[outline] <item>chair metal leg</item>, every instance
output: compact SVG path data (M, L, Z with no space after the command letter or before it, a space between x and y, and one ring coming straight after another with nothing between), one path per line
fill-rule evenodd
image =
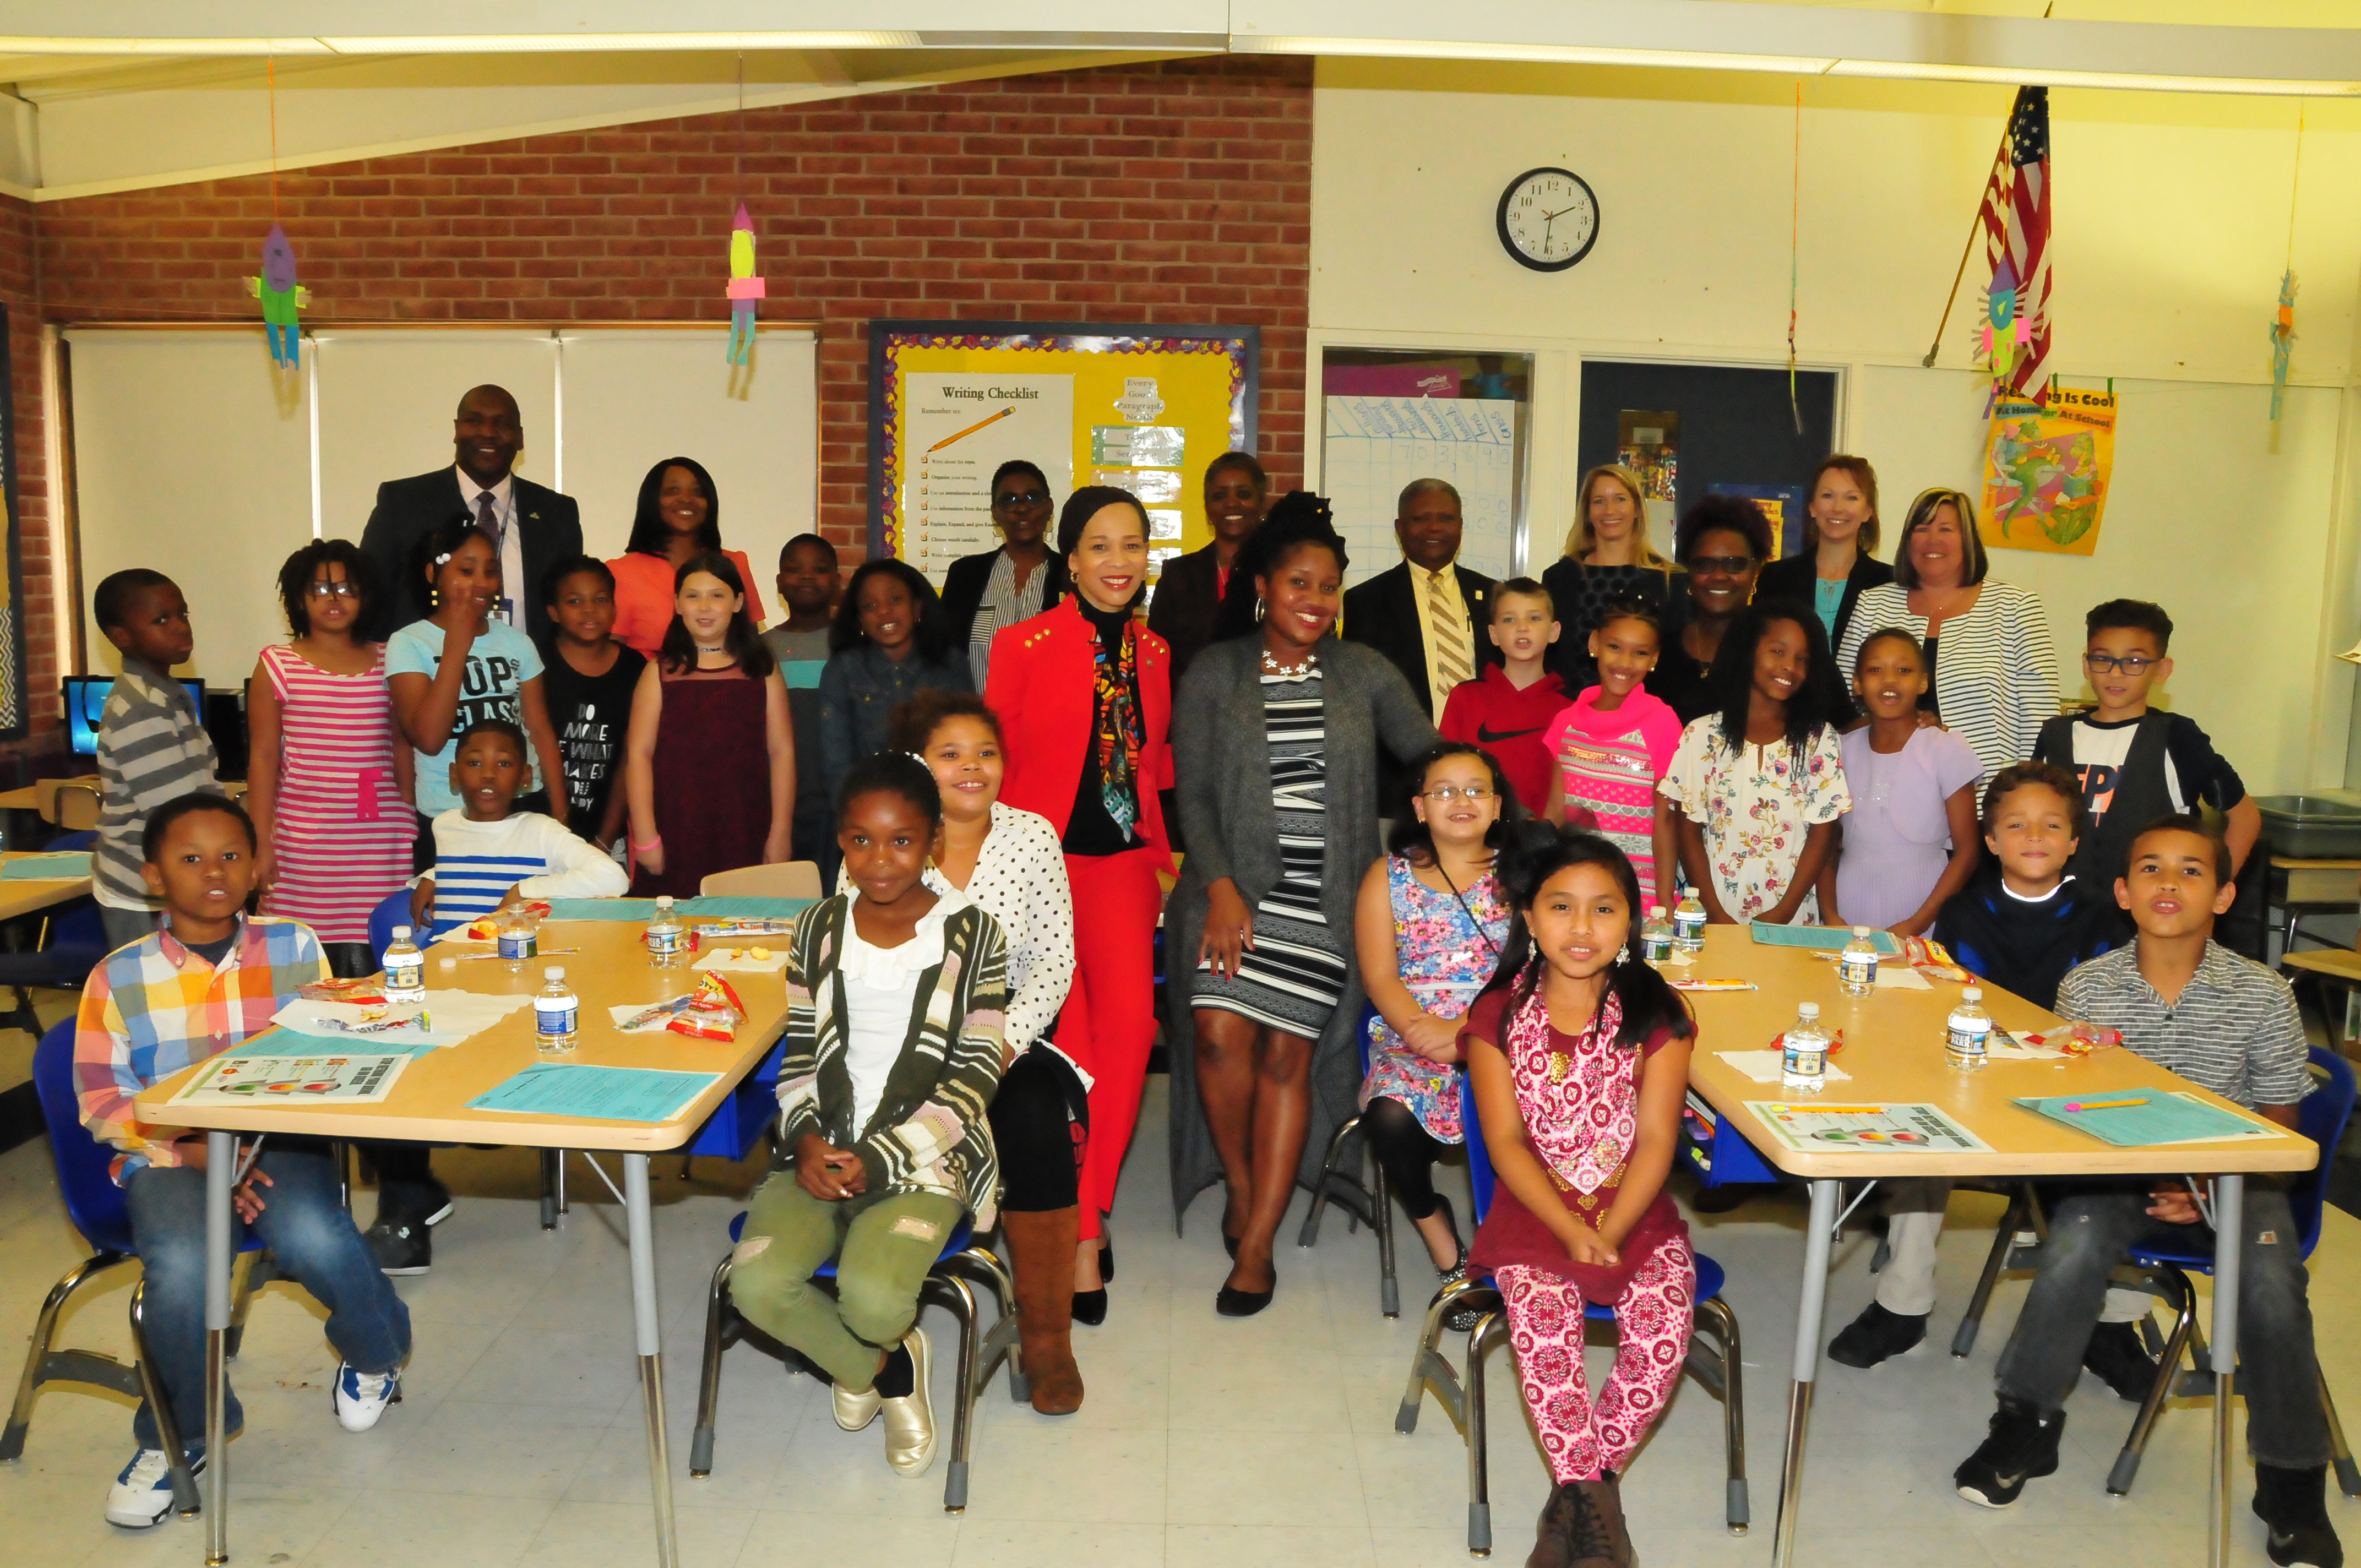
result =
M1489 1508L1485 1360L1490 1349L1506 1340L1508 1329L1505 1310L1488 1312L1469 1332L1464 1392L1467 1414L1466 1439L1468 1464L1467 1544L1470 1556L1486 1557L1491 1553L1492 1537Z
M2007 1266L2016 1235L2031 1206L2029 1197L2022 1192L2012 1196L1969 1303L1955 1332L1950 1353L1956 1358L1965 1358L1972 1352L1984 1313L2000 1276Z
M175 1510L183 1518L194 1518L202 1511L198 1488L169 1398L155 1368L157 1363L146 1341L144 1330L144 1295L146 1281L144 1277L134 1289L129 1307L129 1319L142 1392L153 1416L168 1463ZM205 1457L209 1465L221 1464L220 1456L209 1453Z
M101 1385L136 1398L142 1392L137 1371L108 1356L84 1350L53 1350L57 1322L64 1304L81 1286L105 1270L133 1260L129 1255L101 1251L64 1275L49 1293L39 1312L16 1396L5 1430L0 1430L0 1463L12 1463L21 1459L38 1392L45 1383L68 1380Z
M1341 1124L1333 1135L1305 1221L1299 1234L1299 1248L1311 1248L1316 1245L1318 1232L1325 1206L1330 1202L1345 1201L1336 1190L1341 1186L1362 1191L1357 1179L1345 1176L1341 1168L1342 1153L1346 1141L1357 1129L1360 1118L1356 1115Z
M1009 1368L1009 1389L1013 1402L1027 1404L1030 1398L1030 1379L1016 1349L1019 1342L1019 1312L1015 1301L1013 1279L997 1254L982 1245L972 1245L959 1254L939 1262L938 1267L985 1283L993 1291L998 1314L993 1328L983 1338L979 1352L979 1395L989 1383L1001 1359L1005 1358Z
M2361 1497L2361 1466L2357 1466L2346 1441L2323 1372L2320 1376L2320 1393L2331 1439L2334 1467L2340 1489L2348 1497Z
M690 1477L697 1481L709 1477L712 1463L721 1364L726 1346L735 1340L738 1317L729 1297L729 1280L735 1250L724 1255L716 1266L708 1289L697 1413L692 1439Z
M2131 1490L2158 1415L2175 1391L2183 1357L2196 1331L2196 1299L2192 1283L2180 1269L2144 1271L2149 1279L2161 1287L2176 1315L2159 1362L2158 1375L2110 1471L2105 1488L2112 1496L2126 1497Z
M1373 1211L1372 1226L1377 1237L1380 1271L1381 1314L1389 1320L1399 1318L1400 1310L1392 1207L1383 1167L1376 1164L1372 1156L1373 1171L1370 1187Z
M247 1253L233 1258L232 1317L225 1342L225 1358L234 1361L238 1357L254 1290L277 1276L275 1270L266 1271L262 1265L267 1254Z
M1719 1343L1719 1392L1724 1407L1726 1462L1726 1524L1731 1535L1746 1535L1751 1523L1751 1506L1746 1474L1741 1352L1739 1323L1735 1312L1719 1296L1697 1305L1697 1326L1712 1333Z
M959 1332L951 1447L944 1495L944 1510L951 1514L963 1514L968 1503L969 1457L975 1398L977 1354L977 1309L973 1289L965 1279L947 1272L930 1275L925 1291L926 1297L951 1310L958 1323Z
M351 1213L350 1145L343 1140L333 1140L331 1144L331 1154L336 1168L340 1207L348 1217Z
M1455 1427L1465 1430L1465 1416L1458 1376L1438 1350L1446 1317L1472 1292L1483 1292L1487 1299L1498 1294L1488 1286L1463 1278L1443 1286L1432 1299L1423 1321L1419 1348L1414 1356L1405 1394L1395 1419L1396 1431L1407 1436L1414 1432L1425 1391L1432 1387Z

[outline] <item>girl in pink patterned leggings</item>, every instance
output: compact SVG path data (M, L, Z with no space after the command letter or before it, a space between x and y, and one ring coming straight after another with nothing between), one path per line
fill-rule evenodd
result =
M1635 949L1641 894L1631 862L1609 841L1587 834L1557 834L1502 858L1500 878L1516 913L1495 979L1471 1010L1461 1037L1498 1185L1467 1260L1470 1272L1491 1272L1505 1300L1522 1393L1557 1484L1542 1515L1528 1568L1624 1568L1634 1560L1615 1484L1677 1383L1693 1322L1696 1274L1686 1225L1664 1190L1684 1100L1694 1026L1683 1001ZM1620 1337L1613 1372L1594 1398L1583 1368L1585 1301L1613 1306Z

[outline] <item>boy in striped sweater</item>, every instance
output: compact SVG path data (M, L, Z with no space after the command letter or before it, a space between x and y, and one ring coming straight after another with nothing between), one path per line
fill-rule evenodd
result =
M151 811L179 796L216 788L217 755L189 693L169 672L192 652L193 639L186 600L175 583L153 569L133 568L108 575L93 592L93 616L122 656L123 669L106 701L95 745L103 797L93 863L94 895L110 948L131 943L156 931L161 901L149 894L143 878L142 831Z
M511 812L512 802L529 775L526 738L519 727L505 719L487 718L462 733L450 765L451 786L462 804L434 817L435 864L412 884L412 925L438 936L513 903L537 899L614 897L627 891L628 876L619 864L552 818L535 812Z

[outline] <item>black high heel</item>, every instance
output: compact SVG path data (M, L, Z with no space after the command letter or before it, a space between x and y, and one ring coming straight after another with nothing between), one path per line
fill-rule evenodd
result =
M1450 1229L1456 1252L1455 1259L1449 1268L1437 1267L1438 1277L1446 1282L1464 1276L1468 1254L1468 1245L1460 1238L1455 1218L1455 1212L1447 1195L1436 1194L1436 1200Z
M1100 1267L1103 1282L1111 1282L1115 1276L1115 1266L1111 1237L1104 1234L1099 1239L1101 1252Z
M1108 1292L1103 1288L1093 1290L1073 1292L1071 1305L1071 1315L1075 1321L1090 1326L1100 1326L1104 1322L1108 1309Z
M1275 1278L1273 1288L1260 1291L1241 1290L1225 1285L1218 1290L1215 1303L1217 1314L1226 1317L1237 1318L1249 1317L1257 1314L1269 1305L1275 1295Z

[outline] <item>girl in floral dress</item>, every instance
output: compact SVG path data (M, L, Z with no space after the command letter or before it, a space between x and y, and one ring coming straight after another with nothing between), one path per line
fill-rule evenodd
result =
M1491 1274L1505 1305L1521 1390L1556 1485L1539 1521L1532 1565L1633 1562L1617 1484L1680 1377L1694 1318L1696 1269L1686 1224L1664 1186L1677 1141L1695 1026L1680 998L1637 950L1641 893L1631 861L1607 839L1568 832L1504 857L1501 880L1515 914L1497 973L1470 1010L1461 1038L1497 1187L1470 1253L1469 1268ZM1594 1398L1584 1369L1585 1305L1593 1302L1614 1307L1618 1342L1613 1371Z
M1798 604L1773 601L1752 605L1730 625L1717 654L1709 679L1717 709L1688 724L1660 790L1675 809L1683 880L1699 897L1710 923L1817 923L1813 886L1832 849L1835 821L1852 805L1843 774L1838 728L1853 717L1852 706L1838 678L1817 616Z
M1378 1016L1368 1022L1368 1073L1363 1088L1361 1124L1393 1194L1422 1234L1438 1274L1447 1280L1458 1275L1465 1258L1451 1206L1431 1183L1432 1166L1446 1146L1463 1143L1457 1076L1459 1021L1496 966L1510 918L1492 872L1496 848L1521 814L1497 760L1471 743L1445 741L1427 751L1415 769L1414 818L1397 827L1388 857L1373 865L1362 881L1356 915L1356 941L1366 992Z

